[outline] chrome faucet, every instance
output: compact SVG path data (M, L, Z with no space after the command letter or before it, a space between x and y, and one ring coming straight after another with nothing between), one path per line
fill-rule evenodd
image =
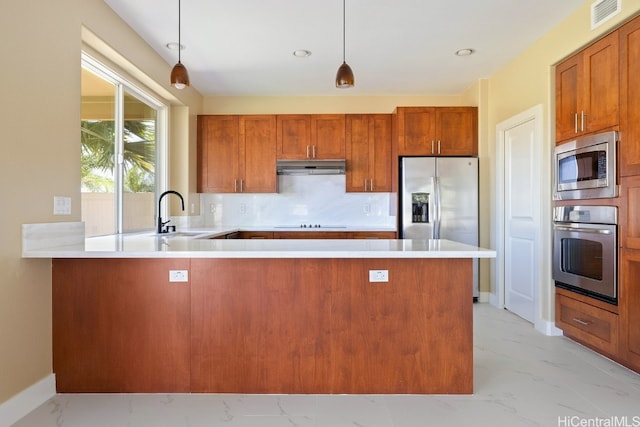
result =
M170 220L163 222L161 216L161 204L162 200L166 195L171 194L175 194L180 198L182 211L185 211L184 204L184 200L181 194L173 190L169 190L164 192L159 196L158 203L157 234L169 233L169 226L165 227L166 224L170 222ZM175 226L172 226L174 232L175 230Z

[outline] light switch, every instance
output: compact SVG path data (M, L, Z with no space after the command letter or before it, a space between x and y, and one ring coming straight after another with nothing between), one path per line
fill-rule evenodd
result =
M53 214L56 215L71 215L71 197L54 196L54 200L53 201L54 205Z

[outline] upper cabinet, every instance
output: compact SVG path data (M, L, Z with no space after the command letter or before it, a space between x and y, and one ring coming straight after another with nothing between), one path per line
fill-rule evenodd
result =
M398 152L399 156L408 155L439 156L476 156L478 152L477 107L398 107L396 111L397 117L397 128Z
M619 172L621 177L640 175L640 54L640 18L632 20L619 29L620 50L621 54L620 61L621 85L620 128L623 140L618 146L619 154Z
M345 159L345 114L324 114L322 115L311 115L311 135L312 157L319 159Z
M619 125L619 42L618 33L614 32L593 44L580 52L557 65L556 70L556 143L585 134L591 133Z
M204 193L269 193L277 191L276 163L276 117L272 115L238 116L207 115L198 117L198 176L197 191Z
M392 116L388 114L353 114L346 116L346 159L347 163L346 180L346 192L392 192Z
M308 158L310 151L310 141L311 117L308 115L277 115L277 159L304 159Z
M320 115L277 115L277 159L345 159L345 114L322 114Z

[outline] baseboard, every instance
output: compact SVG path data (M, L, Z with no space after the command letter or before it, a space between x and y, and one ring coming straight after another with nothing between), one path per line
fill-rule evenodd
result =
M493 293L487 292L488 296L488 302L493 306L500 309L504 308L500 302L497 294L495 293Z
M480 292L479 295L478 302L483 303L489 303L490 301L490 297L491 293L489 292Z
M42 380L34 384L1 404L0 405L0 427L8 427L15 423L32 411L44 403L56 394L56 388L55 375L51 374Z
M563 335L563 331L555 326L555 323L553 322L540 319L537 319L534 326L536 330L547 336L559 336Z

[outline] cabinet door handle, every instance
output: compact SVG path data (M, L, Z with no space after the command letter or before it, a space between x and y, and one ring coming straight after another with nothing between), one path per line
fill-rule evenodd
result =
M237 179L234 179L234 192L237 192Z
M584 132L585 130L585 113L583 110L581 113L581 132Z
M243 179L240 179L240 193L243 193Z
M434 154L435 153L434 148L434 142L432 139L432 154Z
M370 181L370 191L373 192L374 190L374 181L372 178Z
M575 322L580 324L584 326L588 326L592 323L582 320L578 318L573 318L572 320Z
M316 146L314 146L316 145L312 146L312 158L314 158L315 160L316 156Z
M442 141L438 140L438 154L441 154L441 142Z
M364 192L367 192L367 181L369 180L365 179L364 180Z
M578 113L575 113L574 116L574 133L578 134Z

